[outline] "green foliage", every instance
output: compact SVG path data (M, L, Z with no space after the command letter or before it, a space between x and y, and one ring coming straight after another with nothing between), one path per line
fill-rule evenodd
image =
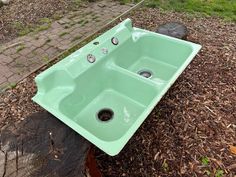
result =
M81 24L85 21L83 19L79 21L78 24Z
M231 20L236 22L236 1L234 0L150 0L145 2L148 7L154 8L159 7L166 10L185 11L185 12L196 13L196 12L200 13L204 15L213 16L218 16L227 20Z
M44 56L43 58L42 56L42 60L44 63L48 63L50 60L50 58L48 56Z
M47 18L41 18L39 21L40 23L45 24L45 23L49 24L53 21L51 19Z
M20 45L16 48L16 51L17 53L24 49L26 47L22 44Z
M11 26L16 30L17 30L19 35L22 36L29 33L29 31L30 33L32 29L31 28L31 27L26 25L19 21L15 21L11 23Z
M50 28L51 24L46 24L39 26L33 30L32 31L36 33L41 31L48 30L46 29Z
M9 88L12 89L16 87L17 85L17 83L15 82L9 82L11 83L7 83L0 86L0 94L5 91L5 90Z
M64 36L70 33L67 32L63 32L59 34L59 38L60 37Z
M82 1L80 0L73 0L73 2L76 6L80 6Z
M21 36L23 36L31 32L32 32L36 33L47 29L50 28L52 20L48 18L41 18L38 22L38 24L37 25L29 24L25 24L19 21L16 21L11 23L12 27L18 31L18 35Z
M81 26L85 26L85 24L86 24L90 21L86 20L84 20L81 24Z
M11 23L11 26L17 30L19 30L23 28L24 26L21 22L17 21L15 21Z
M121 5L128 3L132 2L130 3L136 3L141 1L139 0L119 0Z
M36 26L32 31L35 33L46 30L51 27L51 24L52 20L48 18L41 18L39 21L39 25L36 25Z
M81 39L83 37L80 35L76 36L70 41L73 42Z
M55 12L52 17L52 19L57 20L61 19L63 15L61 13L57 12Z
M93 20L97 19L99 17L97 16L93 16L92 19Z
M208 176L212 175L210 174L212 173L208 170L205 170L204 173L205 174Z
M47 43L51 42L51 39L49 38L44 42Z
M209 159L208 157L202 157L201 160L202 165L206 165L205 166L209 165L210 160Z
M17 84L15 83L17 82L11 82L9 85L10 88L15 88Z
M167 162L166 161L165 159L164 162L162 164L162 169L167 172L169 170L169 166Z
M219 169L217 171L216 169L215 177L223 177L224 173L223 170Z
M26 27L22 29L17 33L21 36L23 36L31 32L32 32L32 28L28 27Z

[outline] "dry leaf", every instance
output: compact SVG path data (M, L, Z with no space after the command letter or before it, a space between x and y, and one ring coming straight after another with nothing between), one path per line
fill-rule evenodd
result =
M234 146L230 145L230 149L231 153L236 154L236 146Z

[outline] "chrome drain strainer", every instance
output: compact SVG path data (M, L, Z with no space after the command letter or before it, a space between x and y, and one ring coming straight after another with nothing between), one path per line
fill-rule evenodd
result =
M151 78L152 74L152 72L148 70L142 70L138 71L138 74L146 78Z

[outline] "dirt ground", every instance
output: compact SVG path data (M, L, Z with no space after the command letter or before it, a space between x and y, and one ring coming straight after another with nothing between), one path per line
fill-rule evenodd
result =
M78 7L79 3L74 3L77 1L69 0L45 0L41 1L37 0L10 0L10 4L0 7L0 44L11 40L18 36L20 31L25 30L26 30L32 26L35 26L36 24L40 24L40 19L45 18L59 18L64 14L68 12L68 10L74 10Z
M164 12L157 9L148 9L145 8L138 10L130 16L134 21L134 26L136 26L155 31L156 27L161 24L171 21L179 21L186 25L189 30L188 40L201 44L203 47L201 51L158 104L149 116L124 148L118 156L111 157L96 148L96 156L100 168L104 176L118 177L119 176L127 176L131 177L142 176L148 177L153 176L169 177L182 176L190 177L197 176L235 177L236 173L236 156L230 147L236 146L236 49L236 23L225 22L219 19L202 17L195 17L189 14L170 12ZM32 102L31 97L35 94L36 90L33 79L35 75L34 73L15 87L3 93L0 98L0 127L6 124L22 119L29 114L42 109Z

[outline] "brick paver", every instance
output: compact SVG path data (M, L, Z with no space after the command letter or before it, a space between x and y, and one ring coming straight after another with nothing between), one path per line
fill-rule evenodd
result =
M86 37L100 29L104 25L114 18L130 8L133 4L121 4L117 1L108 0L104 0L95 3L91 3L88 7L84 7L79 9L66 15L61 19L52 23L50 27L46 30L38 32L37 34L31 33L27 35L13 40L3 45L0 45L0 90L9 85L20 80L23 76L29 73L56 56L65 50L70 48L81 41Z

